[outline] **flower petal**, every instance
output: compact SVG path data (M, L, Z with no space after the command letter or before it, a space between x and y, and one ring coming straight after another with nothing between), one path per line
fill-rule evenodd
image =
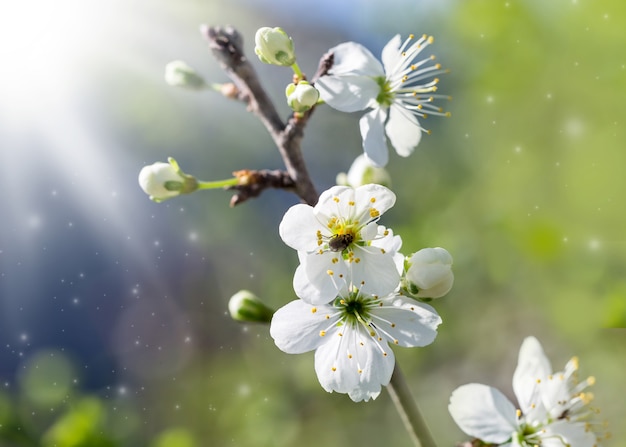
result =
M314 210L314 214L326 231L328 231L326 225L331 218L336 217L341 217L345 219L351 219L355 213L355 208L354 204L355 198L355 189L345 186L334 186L322 193Z
M437 328L442 321L435 309L430 306L405 297L401 297L394 294L391 298L383 300L384 306L373 310L373 322L391 343L404 347L419 347L431 344L437 336Z
M368 184L356 188L355 193L356 210L357 218L364 223L381 215L394 206L396 199L396 195L389 189L381 185L375 184Z
M349 396L354 402L365 401L369 401L369 399L376 399L381 391L381 387L389 384L395 365L395 357L393 351L386 346L382 346L385 350L386 355L381 355L380 347L371 342L369 348L370 354L361 374L358 387L349 392Z
M293 280L293 286L295 294L304 301L312 305L326 304L329 301L325 301L324 295L320 290L313 286L306 275L306 273L302 264L300 264L296 269Z
M521 409L524 414L528 413L532 410L537 411L537 396L537 380L543 380L552 373L552 368L549 360L545 355L542 347L538 340L534 337L527 337L523 342L519 352L518 364L513 376L513 389Z
M287 245L296 250L303 250L309 252L317 249L317 231L323 228L314 216L313 207L305 204L297 204L288 209L279 225L279 234L282 239Z
M329 76L328 75L320 78L315 84L320 94L320 98L330 106L342 112L354 112L364 110L369 107L370 103L376 98L380 89L378 85L372 78L365 76Z
M382 51L381 57L384 69L387 74L391 73L395 70L399 60L402 58L402 54L399 50L402 43L400 34L397 34L386 44Z
M335 298L341 293L332 282L325 283L321 289L316 287L307 277L304 265L300 264L294 273L293 285L296 295L304 301L312 305L327 304Z
M320 331L326 330L332 323L333 320L325 317L335 312L330 306L313 306L301 300L295 300L282 307L275 312L271 322L270 333L278 348L287 353L293 354L304 353L315 349L327 341L320 335Z
M385 252L393 256L397 271L402 275L404 268L404 264L405 256L399 252L402 246L402 238L398 235L394 235L392 230L379 224L377 230L378 234L378 238L371 241L371 246L380 248Z
M541 438L541 447L561 447L565 445L580 447L593 447L598 445L596 437L593 431L587 430L584 423L572 423L565 419L561 419L545 427L545 431Z
M381 390L382 386L389 383L395 362L393 353L386 343L382 345L377 342L360 326L354 327L347 327L333 334L326 344L317 349L315 357L315 367L320 383L325 390L330 392L335 391L342 393L348 393L352 400L359 401L377 397Z
M321 253L314 253L301 257L301 263L305 275L312 287L316 288L319 294L313 294L311 290L305 287L301 287L296 291L299 297L312 304L328 303L336 298L339 290L347 286L347 276L349 272L348 268L340 253L328 251ZM294 277L294 289L296 286ZM305 293L302 297L299 293Z
M399 284L400 280L400 276L394 258L393 253L382 253L379 247L366 247L354 246L354 260L348 265L351 268L353 285L359 288L362 292L373 295L384 296L394 291Z
M326 334L325 339L325 343L316 350L315 355L315 370L319 381L322 387L328 392L348 393L359 385L359 366L356 354L359 351L355 336L356 331L348 328L344 333L337 330Z
M389 113L389 118L385 127L386 134L395 150L400 156L405 157L409 156L415 149L421 140L422 132L417 119L412 112L396 104L392 104Z
M356 75L375 77L386 76L381 64L371 52L366 47L354 42L345 42L330 49L328 52L333 54L333 65L328 72L332 76L338 76L347 75L351 76Z
M513 432L517 431L516 410L512 403L497 389L485 385L472 383L457 388L451 395L449 407L450 414L462 431L487 443L501 444L510 439Z
M388 161L388 153L386 140L384 130L384 124L387 114L386 110L378 107L362 116L359 122L363 143L364 152L369 161L376 167L382 167L386 165Z

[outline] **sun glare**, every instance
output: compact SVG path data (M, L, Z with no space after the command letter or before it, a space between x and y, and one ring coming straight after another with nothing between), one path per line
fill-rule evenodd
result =
M46 218L33 206L44 197L52 197L51 189L65 195L65 199L81 206L85 216L92 220L93 227L104 233L109 228L116 228L120 233L132 235L132 227L117 199L115 159L117 155L114 149L120 146L114 135L101 131L102 124L94 120L89 112L103 106L97 102L84 102L87 91L100 85L100 67L111 60L111 55L125 52L119 42L128 36L128 27L120 30L118 18L131 15L122 0L9 0L0 7L0 58L2 65L0 72L0 153L4 160L0 167L0 185L21 185L18 193L5 196L7 214L18 221L25 215L28 228L37 229L46 226ZM21 249L36 242L32 237ZM24 173L29 173L29 182L23 182ZM100 181L94 181L94 174L101 176ZM97 203L98 213L92 211Z
M0 15L0 55L3 65L0 75L0 111L13 122L32 119L42 109L41 105L57 98L60 93L69 87L79 70L86 52L103 40L103 23L107 21L109 14L94 2L77 0L8 0L3 6Z

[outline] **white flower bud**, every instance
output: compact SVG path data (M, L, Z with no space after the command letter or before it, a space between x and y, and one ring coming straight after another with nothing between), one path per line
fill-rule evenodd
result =
M294 64L296 60L293 42L289 36L280 28L275 28L263 27L256 31L255 40L255 52L261 61L264 63L282 66L290 66Z
M454 279L452 268L452 258L448 251L439 247L434 248L427 248L420 250L412 255L408 261L409 266L405 277L408 283L409 291L416 296L420 298L438 298L448 293L452 287Z
M343 173L338 174L337 179L337 184L349 186L356 188L362 185L373 183L389 187L391 186L391 178L387 170L384 168L373 166L363 154L357 157L352 164L347 174Z
M286 93L288 105L296 112L305 112L315 105L319 98L319 93L317 89L305 81L300 81L297 85L292 83L287 86Z
M234 320L248 322L270 322L274 313L273 310L268 307L255 295L251 292L246 290L241 290L231 297L228 304L229 313Z
M149 195L151 200L158 202L183 194L192 192L197 189L197 182L194 177L184 174L180 169L175 161L170 158L170 163L159 162L143 167L139 174L138 180L141 187L145 193Z
M172 86L185 88L195 90L200 90L206 87L206 83L203 78L196 73L192 68L182 61L174 61L167 64L165 70L165 81Z

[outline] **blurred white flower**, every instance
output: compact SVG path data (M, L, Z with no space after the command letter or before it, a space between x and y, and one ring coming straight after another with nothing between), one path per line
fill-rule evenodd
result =
M172 61L166 65L165 72L165 79L166 83L172 86L185 88L193 90L202 90L207 86L203 78L192 68L183 61Z
M363 293L383 296L395 290L399 284L400 276L396 262L401 242L400 238L384 227L377 224L379 217L395 204L395 194L383 186L371 184L355 188L336 186L322 193L315 208L305 204L295 205L288 210L280 223L279 232L284 242L297 251L301 262L294 277L294 287L299 297L312 304L327 303L335 299L339 290L345 285L345 278L350 277Z
M294 47L292 39L287 35L285 31L280 28L263 27L258 29L255 35L255 52L259 58L263 63L284 66L292 66L296 61Z
M275 313L271 323L270 333L277 346L286 353L297 354L315 350L315 369L319 382L327 392L347 393L353 401L374 399L380 394L381 388L389 383L394 368L395 358L389 344L405 347L425 346L433 342L437 334L436 329L442 321L436 311L430 306L393 293L382 298L362 293L351 285L349 277L345 286L332 303L314 306L301 300L292 301Z
M432 103L437 99L450 97L436 94L439 79L433 76L445 72L438 63L433 63L434 55L417 60L423 49L433 42L433 38L425 35L415 41L412 34L402 44L400 35L395 35L384 48L382 52L382 64L362 45L352 42L343 43L329 50L334 56L334 62L327 75L321 77L315 84L319 91L322 99L332 107L344 112L353 112L372 108L360 119L360 127L365 155L375 166L385 166L389 160L385 133L398 154L405 157L411 154L420 142L422 130L428 132L420 125L418 118L425 118L429 115L450 115Z
M595 382L593 377L579 383L576 374L579 365L576 359L570 361L563 372L553 373L550 363L537 339L529 336L524 341L520 350L517 368L513 377L513 388L519 404L519 410L497 389L482 384L470 384L459 387L451 395L449 410L457 425L467 434L487 443L492 443L503 446L528 447L533 446L568 447L599 447L602 436L603 426L594 420L595 411L588 405L594 396L584 390Z
M391 178L388 172L385 168L375 166L369 161L365 155L360 154L353 162L347 174L343 173L338 174L336 181L338 185L350 186L355 188L366 184L373 183L389 187L391 186Z
M412 255L408 260L408 269L405 276L408 291L413 295L420 298L438 298L443 296L449 292L452 287L454 280L454 276L452 270L452 257L447 250L439 247L434 248L427 248L420 250Z

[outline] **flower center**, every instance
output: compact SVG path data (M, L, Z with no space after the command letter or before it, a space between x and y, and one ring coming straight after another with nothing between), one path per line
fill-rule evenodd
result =
M361 240L360 231L359 232L360 226L357 221L347 221L343 219L332 216L327 225L333 236L323 236L320 230L317 231L317 245L322 249L324 249L323 244L326 242L330 251L337 252L343 252L348 249L354 244L358 244Z
M345 297L337 297L334 302L334 306L341 312L341 320L346 324L353 326L360 324L364 326L368 326L371 319L370 314L370 310L375 307L378 301L373 297L368 296L361 294L357 289L356 291L351 292Z
M380 90L376 100L382 107L389 107L393 103L395 96L390 83L385 77L376 77L374 79L379 86Z

